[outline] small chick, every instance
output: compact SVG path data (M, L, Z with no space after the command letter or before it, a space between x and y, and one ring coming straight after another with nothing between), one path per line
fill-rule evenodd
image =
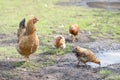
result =
M100 60L98 60L93 52L87 49L79 47L80 46L76 46L75 49L74 48L72 52L75 53L77 54L75 54L78 59L78 63L79 65L80 61L85 64L88 62L92 62L100 65Z
M58 49L64 49L66 46L65 42L65 38L61 35L59 35L55 37L55 41L54 46ZM57 54L59 52L58 50Z
M76 24L72 25L69 27L69 33L71 34L72 38L72 42L76 41L75 40L79 41L78 40L77 36L80 30L78 25Z

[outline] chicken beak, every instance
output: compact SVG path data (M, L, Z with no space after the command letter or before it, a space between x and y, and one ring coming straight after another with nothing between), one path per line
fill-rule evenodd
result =
M72 50L72 53L75 53L75 50Z
M35 21L40 21L38 19Z

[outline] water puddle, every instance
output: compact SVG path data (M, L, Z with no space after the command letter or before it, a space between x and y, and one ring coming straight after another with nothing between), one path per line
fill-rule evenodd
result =
M96 8L101 8L109 10L115 10L119 11L120 9L120 0L79 0L73 1L75 0L71 0L68 2L60 2L56 3L57 5L66 6L82 6Z
M101 63L101 67L103 67L113 64L120 63L120 50L118 51L119 50L115 51L112 51L99 53L98 52L97 57L100 59ZM93 63L87 63L93 67L98 67L98 65Z
M101 8L109 10L120 10L120 2L101 2L103 1L99 2L98 1L94 2L90 1L92 2L89 1L89 2L82 1L84 2L80 2L81 7L82 6L85 6L95 8Z

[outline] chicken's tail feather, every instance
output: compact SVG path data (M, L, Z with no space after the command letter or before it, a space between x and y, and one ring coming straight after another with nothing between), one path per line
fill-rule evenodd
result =
M20 20L19 27L19 28L23 28L21 29L25 28L25 17L21 22Z

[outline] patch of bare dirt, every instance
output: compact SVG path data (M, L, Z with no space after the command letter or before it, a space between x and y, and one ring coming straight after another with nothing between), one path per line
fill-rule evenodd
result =
M16 34L0 34L0 40L1 38L0 43L0 47L13 46L16 44L17 44L17 38Z
M27 70L26 68L18 69L24 64L23 59L17 59L17 56L15 59L14 57L6 60L1 60L0 63L0 80L100 80L105 79L106 76L102 75L99 73L100 69L96 67L94 68L90 65L84 66L86 65L80 64L80 66L76 66L77 60L77 59L73 53L69 52L65 53L67 54L58 57L54 57L56 58L54 62L55 62L55 65L46 67L39 68L35 70ZM65 35L66 41L71 46L71 50L72 50L72 46L77 45L87 48L97 53L101 51L116 50L120 50L120 43L118 43L114 40L107 38L108 39L98 38L100 39L95 39L91 38L91 33L89 32L82 32L78 37L79 40L73 43L71 41L71 37L67 35ZM16 39L15 34L11 34L9 35L2 35L2 41L0 41L0 44L2 44L2 46L11 46L16 45ZM40 63L49 62L49 59L46 58L46 56L52 55L52 54L45 52L43 54L39 55L35 55L35 54L31 56L31 59L37 63ZM106 69L111 70L114 72L119 74L120 68L120 64L115 64L108 66L102 68L102 69ZM40 45L43 46L45 46L45 44ZM9 39L9 40L6 39L10 38ZM18 64L20 65L15 65ZM52 51L52 48L51 49Z

